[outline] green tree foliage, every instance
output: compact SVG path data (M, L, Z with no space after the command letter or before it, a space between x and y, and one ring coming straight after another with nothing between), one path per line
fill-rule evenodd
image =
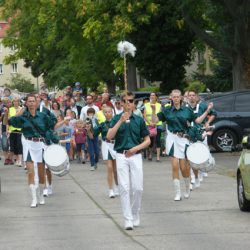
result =
M250 88L250 42L249 44L250 36L250 1L238 0L184 0L179 0L178 3L181 8L186 21L195 33L211 47L221 52L232 63L233 89Z
M20 92L29 93L34 91L34 86L31 81L30 79L27 79L20 74L15 74L10 80L9 78L9 83L5 84L5 86L13 90L18 90Z
M9 46L15 43L18 49L16 53L5 60L9 62L18 58L26 58L26 66L31 66L33 75L37 76L42 74L48 86L58 86L62 87L76 81L84 83L86 87L96 88L100 81L106 82L109 88L114 89L114 84L120 79L123 72L122 61L117 52L117 43L122 40L127 40L135 44L137 50L136 59L128 58L130 62L135 63L142 75L151 81L162 80L161 91L168 91L173 88L179 87L184 74L184 66L190 59L191 43L193 39L193 35L184 22L175 0L140 0L136 1L124 0L97 0L93 1L81 0L64 1L60 0L40 0L36 1L30 0L21 1L17 0L3 0L0 4L3 8L3 17L7 20L11 19L11 27L8 32L8 36L4 41L5 45ZM114 76L114 68L116 73Z

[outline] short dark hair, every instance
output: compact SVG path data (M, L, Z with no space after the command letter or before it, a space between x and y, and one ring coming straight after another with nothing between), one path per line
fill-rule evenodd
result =
M95 114L95 109L93 108L88 108L87 110L87 114L91 113Z
M26 97L26 102L29 98L33 98L31 97L35 98L36 101L36 95L34 94L28 94Z
M132 96L134 99L134 94L132 92L128 91L127 93L122 93L121 98L122 102L124 102L124 97L128 96Z

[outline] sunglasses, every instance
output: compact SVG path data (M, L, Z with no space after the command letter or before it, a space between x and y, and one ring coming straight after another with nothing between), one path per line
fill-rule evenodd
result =
M134 99L128 99L123 101L126 103L133 103L134 101Z

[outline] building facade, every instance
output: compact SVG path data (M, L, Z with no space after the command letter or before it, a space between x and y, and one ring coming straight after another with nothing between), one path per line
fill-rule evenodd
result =
M8 29L9 25L8 23L4 21L0 21L0 86L4 86L4 85L9 83L11 78L17 74L19 74L27 79L31 80L31 81L34 85L35 89L37 89L42 81L42 78L37 78L33 77L31 73L31 69L29 68L24 67L24 60L18 60L15 62L10 63L12 64L5 64L4 62L4 58L9 55L15 53L16 48L15 45L14 45L10 47L4 47L2 43L2 41L6 34L6 30Z

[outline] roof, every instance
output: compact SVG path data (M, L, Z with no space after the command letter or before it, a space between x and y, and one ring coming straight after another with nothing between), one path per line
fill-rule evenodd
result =
M6 31L9 27L9 23L8 23L5 21L0 21L0 38L4 38L6 34Z

